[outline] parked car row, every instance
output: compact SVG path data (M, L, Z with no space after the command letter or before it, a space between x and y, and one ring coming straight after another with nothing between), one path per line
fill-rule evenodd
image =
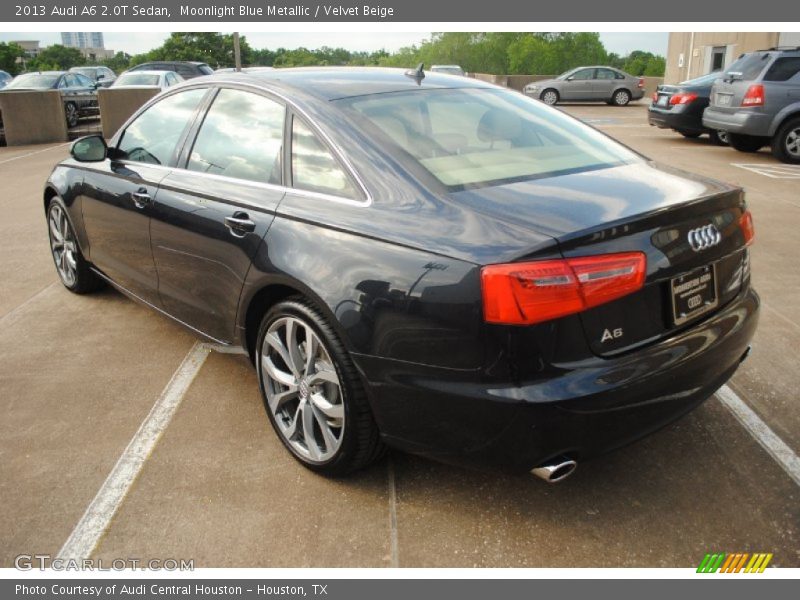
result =
M154 88L162 91L189 78L208 74L213 72L207 64L196 62L152 62L138 65L118 76L106 66L88 66L74 67L67 71L49 71L25 73L13 78L4 71L0 71L0 90L4 92L46 90L58 90L62 96L67 127L76 127L81 118L98 114L97 89L101 87L108 88ZM2 127L2 119L0 115L0 127ZM185 73L189 77L184 77L181 73Z
M800 47L782 47L744 54L726 70L673 86L659 86L649 110L649 122L653 125L672 128L688 137L696 137L707 131L715 141L726 141L737 151L751 153L769 145L773 155L784 163L800 164Z

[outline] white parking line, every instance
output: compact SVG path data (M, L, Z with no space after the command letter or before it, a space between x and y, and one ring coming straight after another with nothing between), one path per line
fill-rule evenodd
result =
M69 143L60 144L43 149L21 155L0 161L0 164L4 164L10 162L18 160L39 154L57 148L61 148L70 144L72 142L67 142Z
M399 561L397 511L396 476L393 461L391 455L387 459L388 467L389 496L390 522L390 567L396 568L400 566Z
M745 403L735 392L725 384L716 392L716 396L722 403L767 452L776 461L798 486L800 486L800 459L788 445L784 443L760 417L751 409Z
M170 422L189 387L211 351L206 344L196 342L174 374L147 416L144 420L100 489L58 554L59 558L80 560L89 558L103 535L162 434Z
M775 179L800 179L800 166L781 164L768 164L754 163L750 164L742 163L731 163L732 166L753 172L760 175Z

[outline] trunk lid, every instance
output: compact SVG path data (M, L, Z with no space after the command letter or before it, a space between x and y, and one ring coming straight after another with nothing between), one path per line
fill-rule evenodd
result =
M637 164L460 192L454 194L460 202L468 204L474 209L554 237L564 258L639 251L647 255L647 275L644 287L635 293L579 314L588 344L597 355L612 355L656 340L712 314L735 297L741 288L745 241L739 221L745 209L742 189L704 178L643 162ZM687 309L696 288L704 283L705 287L700 299L705 307ZM517 260L534 258L523 254Z

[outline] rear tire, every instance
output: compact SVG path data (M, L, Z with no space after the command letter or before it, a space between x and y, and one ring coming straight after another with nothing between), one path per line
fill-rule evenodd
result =
M612 100L613 104L617 106L625 106L629 103L631 99L631 95L629 91L624 89L620 89L613 93Z
M772 139L771 148L773 156L783 162L791 164L800 164L800 118L794 118L784 123Z
M550 106L552 106L558 103L560 99L559 93L555 89L549 88L541 92L540 99L541 101Z
M729 140L727 132L722 130L709 130L709 138L712 143L716 145L723 146L729 145Z
M74 231L67 215L67 210L62 200L56 196L49 201L47 213L47 222L52 256L60 279L65 287L72 292L78 294L85 294L93 292L104 287L104 281L92 271L89 264L83 257Z
M293 297L274 305L263 317L258 333L256 349L256 365L263 402L269 419L278 437L290 453L306 468L327 476L342 476L363 468L382 457L385 451L361 381L348 352L322 313L302 297Z
M758 151L766 145L768 141L767 139L759 136L754 136L729 133L728 136L730 146L731 146L738 151L748 153L754 153Z

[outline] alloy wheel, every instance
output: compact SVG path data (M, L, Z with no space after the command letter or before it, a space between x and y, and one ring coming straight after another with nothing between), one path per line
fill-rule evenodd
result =
M800 159L800 126L789 131L786 136L784 143L787 153L792 157L796 159Z
M73 127L77 125L79 120L77 108L73 103L69 103L65 105L66 117L67 124L69 127Z
M291 449L304 461L315 464L323 463L333 458L341 445L345 426L345 409L341 384L329 352L320 338L310 325L293 316L284 316L277 319L270 325L263 338L260 356L260 374L266 394L268 407L279 432Z
M617 105L622 106L627 105L630 100L630 97L628 93L624 91L618 91L614 96L614 100Z
M542 100L545 104L550 105L555 105L558 100L558 94L552 90L547 90L542 96Z
M68 287L74 286L77 280L77 246L65 212L60 205L54 203L51 207L48 220L51 251L59 274L64 284Z

